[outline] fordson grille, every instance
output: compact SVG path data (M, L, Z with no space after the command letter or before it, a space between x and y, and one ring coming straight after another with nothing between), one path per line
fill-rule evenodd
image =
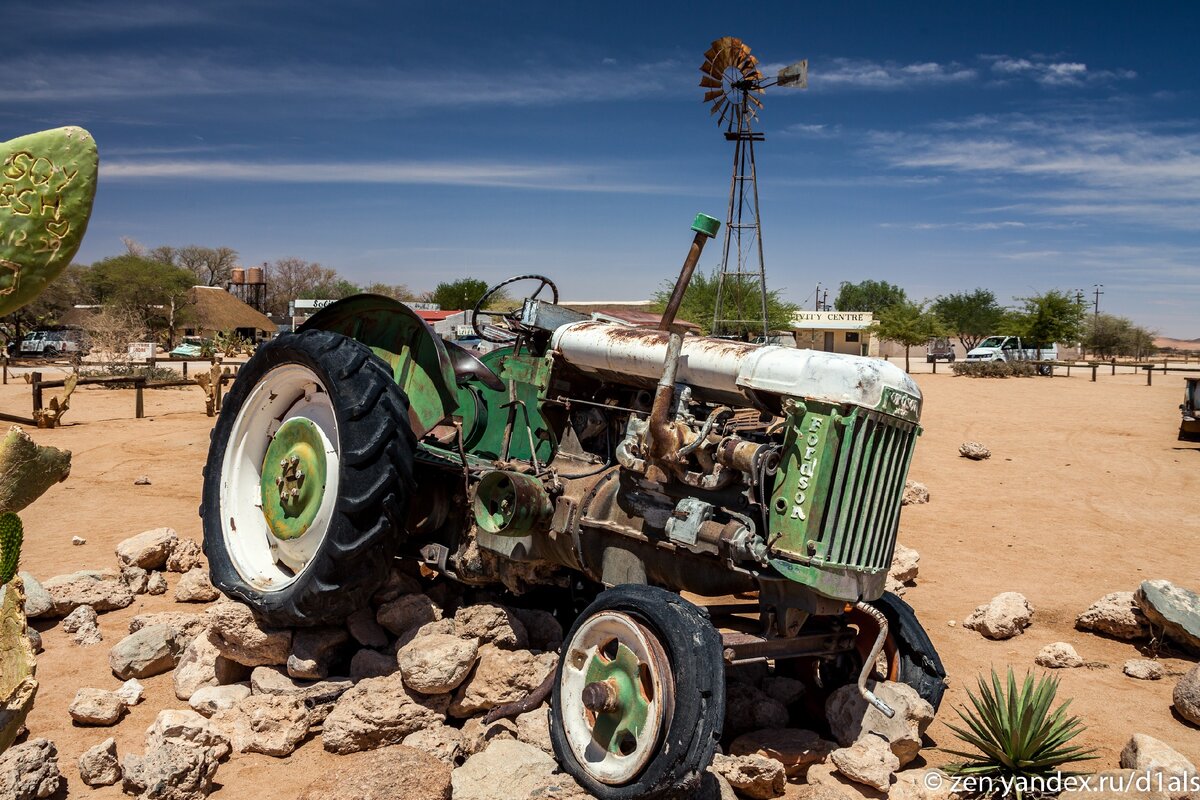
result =
M919 430L916 424L857 407L851 414L840 418L840 434L829 437L836 440L837 453L830 474L824 515L817 522L816 559L827 565L871 572L887 569L892 556L907 473Z

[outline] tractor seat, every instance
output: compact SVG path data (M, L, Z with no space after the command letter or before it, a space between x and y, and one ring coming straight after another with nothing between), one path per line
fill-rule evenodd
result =
M488 388L497 391L504 391L505 385L495 372L469 351L461 346L444 339L443 343L450 360L458 384L462 385L472 380L478 381Z

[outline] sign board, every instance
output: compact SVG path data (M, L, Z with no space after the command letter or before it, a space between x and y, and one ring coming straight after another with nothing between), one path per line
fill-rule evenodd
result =
M860 330L871 326L874 321L873 312L810 311L800 311L795 314L792 324L793 328L802 329Z
M289 315L295 316L297 311L313 311L322 309L338 301L331 299L295 299L289 303ZM415 310L430 311L441 311L440 305L434 303L418 302L405 302L406 305Z
M155 343L149 342L133 342L128 344L128 355L130 359L138 361L149 361L154 355L156 351L156 347Z
M455 325L454 332L455 337L459 339L470 338L475 338L478 336L472 325Z

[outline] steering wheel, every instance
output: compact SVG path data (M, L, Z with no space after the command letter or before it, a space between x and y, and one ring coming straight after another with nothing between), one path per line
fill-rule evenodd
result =
M488 311L483 308L490 299L508 285L522 281L531 280L540 281L537 289L525 297L530 300L535 299L548 286L552 294L551 302L557 304L559 297L556 285L547 277L531 274L511 277L489 288L474 306L469 322L477 336L485 341L498 344L506 344L516 339L516 334L509 332L518 329L521 311L520 307L506 312ZM481 324L480 316L489 317L497 317L508 324L505 329L489 323Z

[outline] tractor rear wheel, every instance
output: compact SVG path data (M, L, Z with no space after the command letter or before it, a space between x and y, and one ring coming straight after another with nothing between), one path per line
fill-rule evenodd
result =
M363 604L383 581L400 537L412 481L414 438L409 425L407 397L393 379L391 369L365 345L337 333L317 330L282 335L261 348L240 372L226 397L213 432L205 474L202 505L204 548L215 587L253 607L268 624L286 626L339 622Z
M550 722L551 742L560 765L593 796L602 800L669 797L696 788L713 756L724 723L725 683L721 639L704 612L675 593L656 587L628 584L606 590L580 615L565 639L553 688Z

